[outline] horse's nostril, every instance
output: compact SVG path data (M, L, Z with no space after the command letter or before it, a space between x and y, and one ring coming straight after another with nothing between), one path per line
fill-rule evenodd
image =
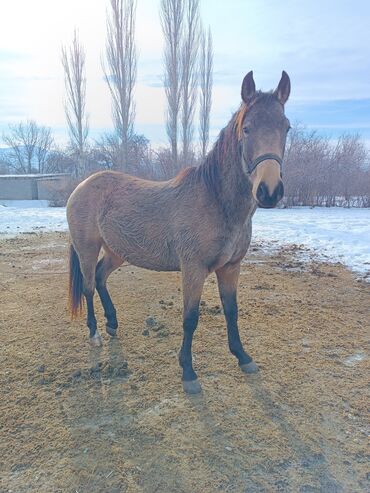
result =
M277 202L281 200L283 198L284 194L284 186L282 182L280 182L277 188L277 194L276 196Z
M260 206L268 208L275 207L278 202L280 201L284 194L284 187L282 182L280 181L276 187L271 195L267 186L266 183L262 182L258 186L256 194L256 198Z
M264 203L269 196L268 190L266 185L263 181L258 187L256 195L257 199L260 203Z

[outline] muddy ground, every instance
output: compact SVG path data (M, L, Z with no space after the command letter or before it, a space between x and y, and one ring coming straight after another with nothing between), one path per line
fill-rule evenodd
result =
M260 374L244 376L228 351L224 318L220 310L215 278L211 275L205 286L200 324L194 342L195 365L203 386L203 394L196 396L183 395L176 355L181 341L181 286L179 273L157 273L124 266L110 277L110 286L121 324L118 338L110 339L103 329L103 313L98 303L97 314L104 340L103 349L90 349L83 320L70 323L66 307L67 264L67 236L63 234L31 234L0 240L0 341L1 345L0 460L0 492L71 493L171 492L202 493L225 492L252 493L259 492L348 493L369 491L366 408L369 361L365 353L370 322L370 285L356 280L352 274L339 265L303 264L296 259L294 251L284 251L268 257L255 247L242 271L239 295L241 334L247 348L261 368ZM147 317L155 318L155 325L147 327Z

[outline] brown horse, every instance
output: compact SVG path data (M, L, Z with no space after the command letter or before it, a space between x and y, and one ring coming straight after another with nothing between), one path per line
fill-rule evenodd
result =
M106 286L107 277L125 261L137 266L158 271L181 271L183 290L183 341L179 355L184 390L189 393L199 392L201 388L192 365L191 350L193 335L198 323L199 305L205 279L212 271L216 274L227 326L230 351L237 357L241 369L247 373L258 372L257 366L243 348L237 326L237 287L241 261L246 253L251 239L251 221L257 205L268 208L274 207L282 197L284 191L281 176L281 168L289 122L284 113L284 105L290 94L290 79L284 71L276 91L267 93L256 91L252 71L243 80L241 92L243 102L228 124L222 131L213 148L200 166L186 169L173 179L163 182L146 181L120 172L103 171L90 176L75 189L68 202L67 214L71 238L70 257L70 304L73 317L80 313L84 294L87 305L87 321L91 343L97 346L102 344L94 314L93 297L96 287L107 319L106 329L109 335L115 336L118 326L115 309ZM101 249L104 256L97 262Z

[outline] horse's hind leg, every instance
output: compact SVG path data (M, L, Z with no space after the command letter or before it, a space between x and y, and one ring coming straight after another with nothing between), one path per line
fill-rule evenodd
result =
M81 250L81 254L79 255L81 272L83 276L83 293L86 299L87 311L87 325L89 329L90 337L90 342L92 346L102 346L102 340L97 328L97 321L95 316L93 300L95 288L95 275L96 265L100 249L100 244L90 244L89 247Z
M229 348L232 354L237 357L241 369L246 373L254 373L258 371L258 368L248 353L245 352L239 335L238 324L237 287L240 270L240 263L228 264L216 271L218 282L219 291L223 307L227 325Z
M106 286L107 279L111 273L119 267L123 263L122 259L117 256L105 247L104 255L98 263L95 277L97 290L104 309L104 314L107 321L106 326L106 332L110 335L115 337L118 326L116 311Z

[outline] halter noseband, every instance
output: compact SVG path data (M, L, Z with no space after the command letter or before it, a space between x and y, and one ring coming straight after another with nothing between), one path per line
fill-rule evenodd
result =
M248 163L248 173L251 174L257 167L260 163L266 160L274 160L278 162L280 167L280 171L282 174L282 158L275 154L271 153L267 153L258 157L253 161L250 163Z

